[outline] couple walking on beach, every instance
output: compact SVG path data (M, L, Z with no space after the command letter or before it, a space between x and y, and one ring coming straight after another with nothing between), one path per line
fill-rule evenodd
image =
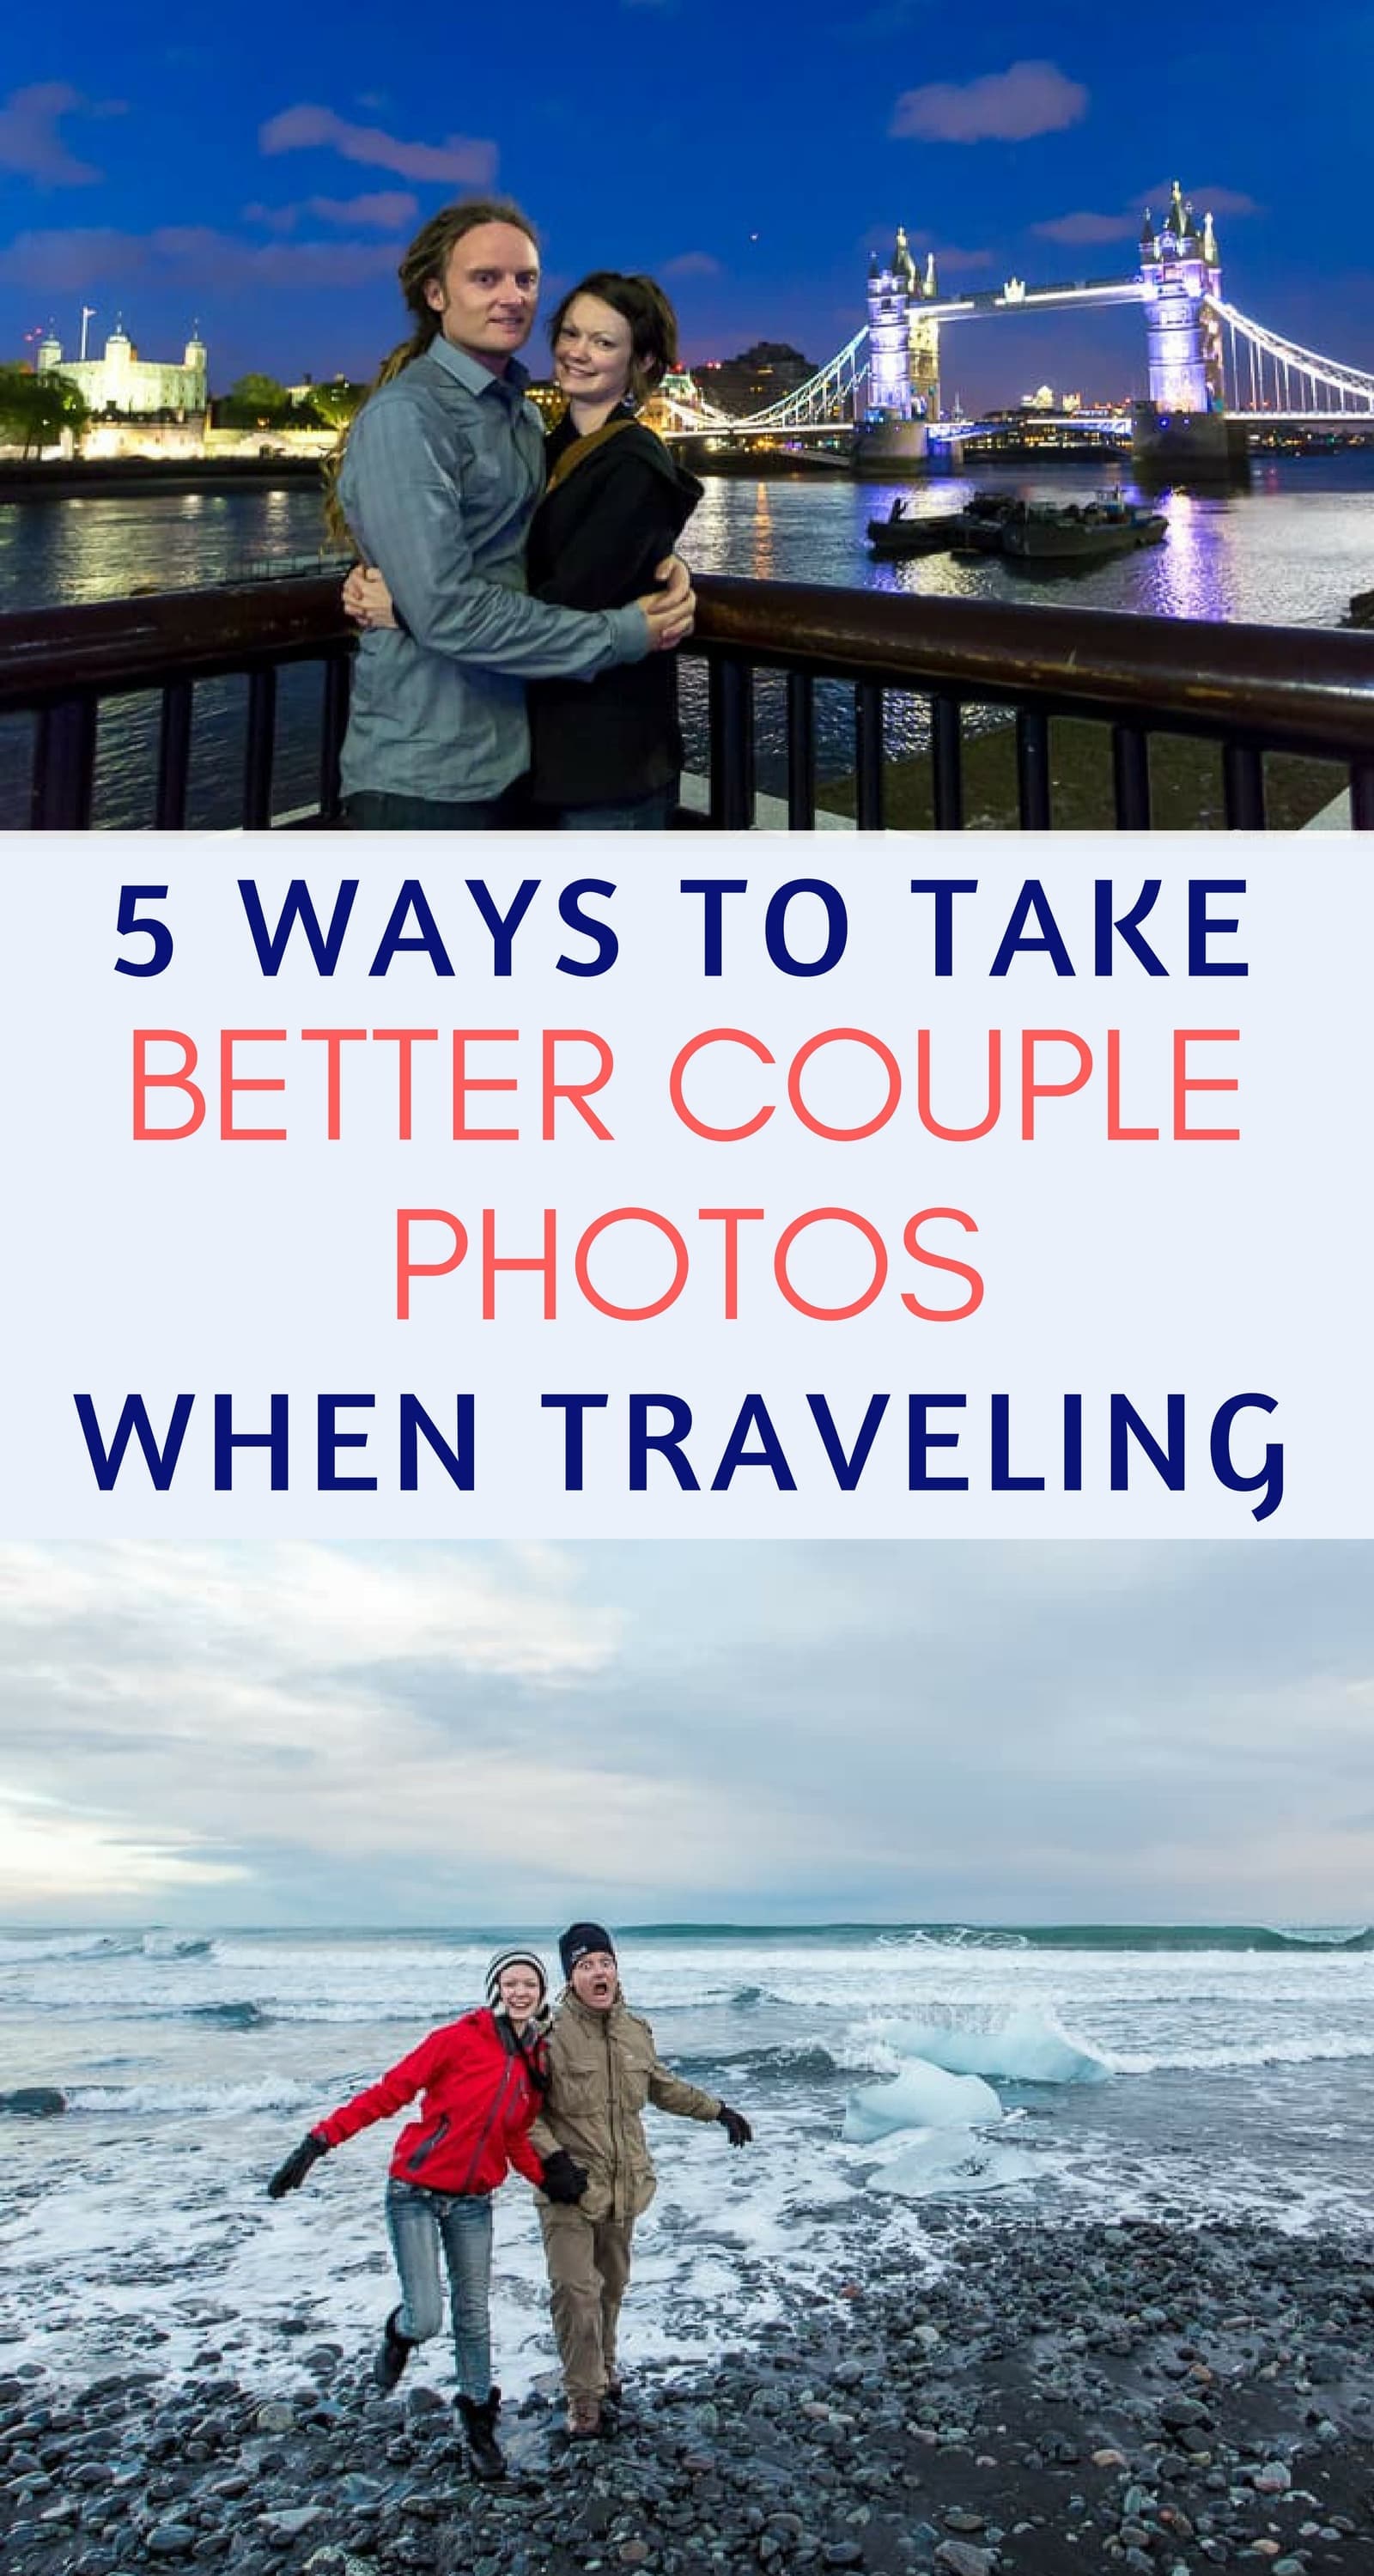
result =
M385 2209L403 2297L387 2319L373 2374L384 2390L396 2387L415 2345L441 2331L441 2254L448 2278L461 2418L475 2474L489 2479L505 2472L495 2431L501 2392L491 2384L490 2285L493 2192L513 2168L535 2185L566 2397L568 2434L579 2441L603 2432L620 2398L616 2326L629 2274L634 2224L654 2195L655 2177L641 2118L645 2106L724 2127L734 2148L751 2142L751 2125L737 2110L674 2075L659 2061L651 2028L623 1999L613 1938L600 1924L579 1921L562 1934L558 1947L567 1987L550 2015L546 1971L538 1953L520 1946L497 1951L487 1967L486 2005L435 2031L388 2073L317 2124L271 2178L267 2191L275 2199L300 2186L321 2156L421 2095L419 2114L400 2134L391 2161Z
M550 327L556 379L566 407L547 439L517 355L534 326L540 255L528 218L506 200L473 200L442 209L408 247L398 272L413 331L386 361L343 443L330 504L331 532L355 545L362 559L344 588L345 605L362 629L341 766L345 817L351 827L396 829L663 828L675 801L682 756L672 648L691 630L694 606L688 571L672 550L702 489L636 414L677 358L676 318L654 280L598 270L562 298Z

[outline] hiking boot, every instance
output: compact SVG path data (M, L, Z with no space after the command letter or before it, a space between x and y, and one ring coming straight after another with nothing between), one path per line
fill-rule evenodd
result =
M398 2307L388 2317L385 2324L383 2341L374 2359L371 2372L375 2383L384 2393L394 2389L404 2372L414 2346L413 2340L399 2333L398 2321L401 2311Z
M479 2401L460 2395L456 2403L466 2436L473 2475L487 2481L503 2478L506 2472L505 2458L495 2439L495 2423L500 2407L500 2390L492 2388L485 2400Z
M612 2375L607 2378L600 2401L603 2411L615 2415L622 2407L625 2397L625 2383L619 2375Z
M602 2430L600 2400L593 2396L569 2397L566 2428L570 2440L595 2439Z

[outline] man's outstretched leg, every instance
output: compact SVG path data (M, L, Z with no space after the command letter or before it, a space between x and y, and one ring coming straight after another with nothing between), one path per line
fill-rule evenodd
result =
M606 2221L594 2227L594 2261L601 2289L601 2352L604 2376L602 2397L616 2405L622 2393L617 2354L618 2324L622 2300L630 2272L633 2222Z
M541 2205L539 2213L550 2285L552 2317L568 2403L568 2431L576 2438L588 2438L599 2432L601 2400L606 2380L603 2346L603 2283L597 2260L598 2240L603 2233L574 2206Z

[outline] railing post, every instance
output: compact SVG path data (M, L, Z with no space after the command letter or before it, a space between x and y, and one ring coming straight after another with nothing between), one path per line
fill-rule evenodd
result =
M738 656L728 655L710 662L708 693L710 744L710 817L713 828L727 830L752 828L754 818L752 669Z
M1249 744L1228 741L1223 744L1223 794L1225 823L1228 829L1263 830L1266 824L1262 751Z
M962 830L964 817L960 712L958 701L940 693L932 698L932 791L935 828L943 830Z
M1117 828L1125 830L1148 830L1150 826L1150 789L1148 736L1139 726L1119 723L1112 730L1113 793Z
M276 701L276 668L270 665L251 669L249 676L248 707L242 809L242 820L245 829L267 829L270 825Z
M788 820L789 830L812 830L815 824L815 774L816 770L813 681L809 673L793 671L787 675L786 689Z
M880 684L865 681L857 685L855 695L856 788L856 826L859 831L884 829L885 783L883 752L884 696Z
M1374 830L1374 762L1353 762L1350 771L1351 819L1352 828L1358 830Z
M84 692L39 709L35 731L30 804L30 823L34 830L89 829L91 825L97 732L97 702L93 692Z
M337 822L341 811L339 764L348 715L352 670L352 653L337 653L329 656L324 665L319 777L320 821L325 824Z
M1021 830L1044 831L1051 827L1049 720L1040 712L1022 708L1016 716L1016 745L1019 819Z
M162 696L154 828L160 830L179 830L185 827L188 788L193 699L193 683L184 680L168 682Z

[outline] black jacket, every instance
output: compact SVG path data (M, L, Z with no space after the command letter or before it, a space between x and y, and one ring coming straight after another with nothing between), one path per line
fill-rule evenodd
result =
M665 444L627 413L588 439L579 439L568 416L551 434L545 447L551 482L530 523L526 560L528 589L542 600L583 609L621 607L653 589L655 567L667 557L701 495L701 484L677 464ZM635 801L673 782L681 768L682 744L677 718L675 655L655 652L641 663L613 668L590 682L553 680L533 683L527 693L532 745L530 794L538 805L575 806Z

